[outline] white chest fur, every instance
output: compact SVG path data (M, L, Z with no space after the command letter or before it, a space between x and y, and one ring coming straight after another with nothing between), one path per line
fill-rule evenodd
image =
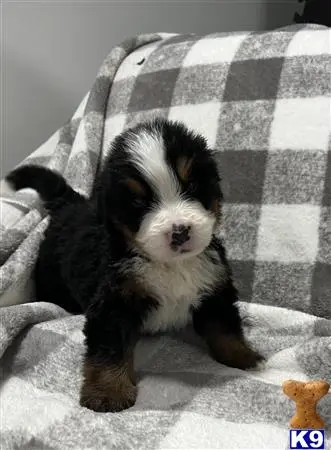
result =
M196 257L175 263L170 265L162 263L149 262L138 260L134 263L134 274L147 289L159 302L159 307L155 310L151 312L144 325L144 331L153 333L171 328L178 328L186 325L190 318L190 306L196 307L199 304L201 291L206 291L211 290L217 280L221 281L224 276L224 269L215 251L212 255L215 259L214 262L204 254L200 255Z

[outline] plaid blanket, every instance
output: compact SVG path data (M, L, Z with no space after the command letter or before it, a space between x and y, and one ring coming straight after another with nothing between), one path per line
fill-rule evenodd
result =
M1 422L0 444L3 449L179 448L288 448L288 422L294 410L290 400L281 394L280 383L289 377L300 380L321 378L331 382L331 251L330 228L331 206L331 146L330 131L331 71L330 30L319 26L304 26L263 33L216 34L207 36L151 35L134 38L113 49L102 65L93 86L70 121L25 161L47 165L62 172L74 188L87 195L92 188L94 176L114 136L137 121L158 116L178 119L204 134L217 151L226 202L224 206L224 232L231 264L242 301L240 305L248 338L267 357L266 370L246 372L221 366L212 361L190 329L176 335L155 337L141 342L136 355L140 391L136 407L118 414L97 414L78 406L78 393L81 377L80 365L83 349L82 316L70 316L61 309L48 303L26 303L34 299L31 276L39 244L48 221L36 195L28 190L11 195L3 189L0 258L0 305L0 357L2 384L0 404ZM326 421L328 440L331 433L331 393L320 402L320 412Z

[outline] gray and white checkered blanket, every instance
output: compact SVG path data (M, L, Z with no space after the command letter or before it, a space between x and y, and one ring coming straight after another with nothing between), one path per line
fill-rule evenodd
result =
M0 444L2 449L168 449L172 448L285 449L288 445L288 423L295 406L281 391L281 382L289 378L300 380L321 378L331 383L331 30L318 26L306 26L261 33L214 34L209 36L147 35L129 40L112 50L102 65L93 86L70 121L25 161L47 165L62 172L74 188L88 195L93 183L94 175L114 136L133 123L156 116L178 119L204 134L217 152L225 196L224 231L229 257L241 298L240 304L248 338L267 358L265 370L245 372L220 365L212 361L190 329L178 334L150 338L140 342L136 357L140 380L138 402L132 409L116 414L97 414L78 405L83 347L82 316L71 316L51 303L33 303L31 276L39 244L48 221L36 195L27 189L12 195L2 185L0 267L0 357L2 384L0 394ZM326 422L328 443L331 447L331 393L320 402L319 410Z

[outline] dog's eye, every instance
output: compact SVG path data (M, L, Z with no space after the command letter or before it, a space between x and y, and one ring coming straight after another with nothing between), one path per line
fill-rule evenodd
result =
M193 192L196 190L197 186L197 185L193 180L189 180L187 184L187 187L188 191Z
M144 198L135 198L132 202L132 206L137 209L140 209L145 207L146 206L146 202Z

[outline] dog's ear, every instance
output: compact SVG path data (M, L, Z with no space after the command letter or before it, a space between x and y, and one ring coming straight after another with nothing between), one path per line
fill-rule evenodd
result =
M215 149L211 149L210 152L210 154L214 162L216 174L215 176L215 180L218 186L219 190L219 201L221 202L223 201L222 182L222 178L223 178L220 165L218 162L218 160L217 156L219 153L219 151Z
M97 176L95 182L92 195L92 200L96 209L98 219L107 226L113 225L113 220L116 215L116 202L118 201L116 189L116 172L110 167L106 165L102 170Z
M215 187L212 191L215 193L215 197L213 198L211 210L213 211L217 219L217 226L219 226L221 222L222 218L222 205L224 200L222 188L222 184L221 171L220 166L217 161L217 155L219 152L215 149L210 149L210 154L213 161L215 177Z

